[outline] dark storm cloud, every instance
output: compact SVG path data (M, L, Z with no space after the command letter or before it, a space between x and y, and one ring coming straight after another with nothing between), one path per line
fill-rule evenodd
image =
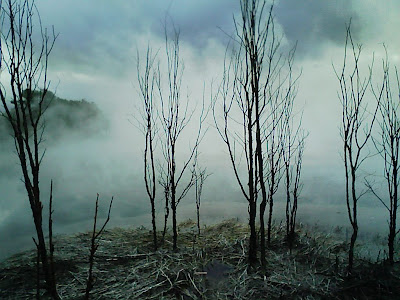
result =
M324 47L327 43L342 44L345 37L345 26L352 18L352 32L355 37L359 34L361 27L358 20L357 10L353 7L353 0L338 0L334 1L306 0L301 1L295 0L281 0L276 5L275 10L276 20L282 27L285 35L291 44L298 42L297 53L301 56L311 56L320 54Z

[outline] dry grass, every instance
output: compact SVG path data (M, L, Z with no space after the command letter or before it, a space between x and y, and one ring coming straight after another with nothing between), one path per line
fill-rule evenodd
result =
M351 278L345 275L346 257L346 246L333 236L325 234L312 228L300 226L293 251L290 253L283 239L284 233L280 226L274 227L273 240L267 252L268 263L265 272L261 268L249 270L246 263L246 253L248 234L248 227L233 220L228 220L216 225L204 228L201 235L197 236L194 222L190 220L180 224L179 251L173 253L170 235L157 253L152 250L152 236L150 231L144 228L130 229L115 228L104 232L96 255L94 273L96 279L91 299L354 299L399 299L400 291L399 265L389 268L383 265L360 260L356 260L356 271ZM55 241L55 259L59 293L63 299L78 299L83 297L88 269L88 258L90 239L90 233L59 237ZM33 299L36 293L35 288L35 250L16 255L0 264L0 299Z

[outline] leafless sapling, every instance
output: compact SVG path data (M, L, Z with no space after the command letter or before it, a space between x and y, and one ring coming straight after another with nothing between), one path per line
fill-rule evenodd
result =
M288 133L297 135L290 131L294 116L293 110L298 88L298 81L301 75L301 71L298 75L294 75L294 64L297 45L294 46L287 55L281 55L276 66L277 72L271 74L277 76L271 78L271 83L265 91L266 95L269 100L267 104L269 109L269 113L264 131L265 145L265 178L268 188L268 197L267 199L269 208L268 215L267 244L271 244L272 218L274 203L274 198L279 188L280 183L285 174L285 148L287 144ZM263 208L259 215L264 214L265 208L265 204L263 204ZM260 230L262 240L263 236L262 230Z
M113 201L113 196L111 199L109 206L107 217L100 230L96 232L97 226L98 208L99 194L97 194L95 206L95 211L93 225L93 231L91 237L89 263L88 278L86 284L85 294L84 299L90 299L90 293L94 286L95 280L93 273L93 268L95 255L97 250L99 246L98 241L104 231L104 230L110 219L110 215Z
M251 266L255 265L257 261L257 242L256 223L257 201L257 184L255 171L256 167L254 133L254 111L249 91L241 89L250 89L248 82L250 73L242 74L239 69L242 67L242 60L240 59L241 49L232 54L231 58L225 58L223 75L218 96L222 98L222 110L223 108L222 126L217 116L217 111L215 98L213 105L213 114L216 127L220 135L227 147L234 174L241 191L248 203L250 237L248 251L248 261ZM241 172L241 156L245 153L246 175L242 177ZM238 121L233 115L237 113L236 109L243 115L238 117ZM238 123L241 129L234 128ZM237 150L238 144L241 149ZM246 79L241 76L247 77ZM245 97L244 93L247 93Z
M283 171L283 175L285 183L286 201L285 218L286 216L286 239L291 250L295 234L295 228L299 195L301 191L302 187L300 182L302 163L306 134L301 128L302 122L302 117L300 117L298 122L295 122L296 116L294 109L294 105L297 94L297 89L296 82L299 77L293 79L292 75L293 61L290 57L294 54L295 47L289 55L288 65L289 69L288 88L283 98L284 103L283 108L282 121L283 119L281 145L282 149Z
M380 130L380 136L377 138L373 137L372 139L376 148L383 159L384 163L384 177L386 181L389 201L383 199L373 188L370 182L366 181L367 186L388 211L389 216L388 253L389 264L394 265L395 239L399 231L397 228L397 213L399 205L398 201L399 181L399 170L400 166L399 162L400 140L400 117L399 113L400 103L400 83L397 68L395 68L395 79L397 86L394 93L392 89L390 66L387 53L385 46L386 57L383 61L383 78L382 89L378 91L374 88L373 91L379 105L380 117L378 123Z
M170 187L169 172L166 172L165 168L160 163L158 167L159 171L159 177L158 182L161 186L163 188L164 200L164 223L162 237L162 242L164 242L167 229L167 227L169 216L170 195Z
M192 172L195 172L195 192L196 206L197 226L199 236L201 234L200 219L200 213L201 199L203 187L205 180L211 175L208 173L206 168L202 168L198 166L197 169L192 170ZM196 155L196 162L197 160L197 153Z
M271 242L272 221L274 201L274 197L279 187L280 182L283 176L282 167L283 167L282 158L283 154L282 141L284 138L284 126L285 120L283 117L284 108L282 108L288 104L279 100L280 94L279 90L275 96L271 95L270 96L269 106L271 111L271 116L268 121L269 121L265 136L265 157L264 161L265 165L265 180L267 184L267 197L266 201L263 200L260 205L260 225L261 247L261 252L265 254L265 239L264 216L267 203L268 203L267 242L269 246Z
M204 94L202 108L199 119L198 131L193 144L190 149L187 159L183 163L181 168L177 171L177 149L179 138L193 117L194 111L189 111L189 98L184 103L181 98L181 88L184 66L180 57L179 30L173 25L172 38L168 31L167 25L165 25L165 49L167 64L167 78L166 83L168 91L164 94L161 80L161 76L158 76L157 84L159 91L161 106L161 111L160 115L161 121L161 126L164 135L160 142L166 167L163 172L165 175L164 179L168 179L168 182L164 181L164 189L167 201L169 202L172 213L173 245L173 249L177 251L177 207L181 201L195 184L195 179L194 172L188 175L190 177L187 182L182 185L182 181L189 172L192 165L195 168L197 164L196 153L203 136L202 125L207 115L208 110L205 109L204 102ZM178 186L182 186L180 190L178 192ZM163 163L160 168L163 168Z
M286 203L285 218L286 216L286 239L290 250L292 249L295 238L295 233L298 203L299 197L302 189L301 176L303 156L305 144L306 134L302 131L296 131L294 135L290 132L290 128L285 139L285 144L283 148L284 170L285 175ZM293 136L295 140L293 142Z
M155 158L155 149L156 125L156 113L154 105L154 101L156 89L157 71L154 64L157 55L153 55L150 47L148 46L146 56L144 70L141 70L139 52L137 54L137 77L143 103L143 111L141 111L142 119L140 123L142 125L145 136L144 163L144 178L146 191L150 201L151 209L153 236L153 241L154 249L157 250L157 239L156 216L155 204L156 192L156 181Z
M10 82L5 86L2 81L0 89L0 96L3 109L0 114L6 118L12 129L15 146L21 167L25 186L33 216L37 237L37 243L48 292L55 299L59 299L55 279L52 273L49 261L49 254L46 244L42 224L42 213L43 207L40 195L39 178L40 168L44 153L41 146L44 128L43 116L48 105L45 100L50 83L47 76L48 62L56 37L53 30L51 35L42 27L39 12L33 0L16 1L7 0L1 10L4 17L1 26L1 37L2 43L1 54L2 62L9 74ZM11 93L10 97L6 96L6 91Z
M360 57L362 50L362 46L354 43L351 33L351 23L346 28L346 34L343 64L340 73L334 68L335 73L339 82L340 88L338 96L342 106L342 122L340 132L343 142L343 157L345 173L345 193L347 209L349 220L352 227L352 234L350 242L348 262L348 272L351 273L353 269L354 257L354 249L359 229L358 224L358 200L366 193L357 189L357 173L361 165L369 156L367 149L367 144L371 136L378 109L378 104L372 112L368 112L366 100L365 96L371 84L373 60L366 77L362 77L360 67Z

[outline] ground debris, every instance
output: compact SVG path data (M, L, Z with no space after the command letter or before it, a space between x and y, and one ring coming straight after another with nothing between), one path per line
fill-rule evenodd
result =
M127 229L117 228L105 231L99 242L99 247L96 253L94 269L95 283L92 292L92 299L354 299L399 299L400 291L400 269L398 265L390 268L382 264L374 264L360 259L356 260L355 271L350 278L346 273L346 244L331 235L302 226L298 227L297 236L292 251L289 251L284 238L284 230L280 225L273 228L273 239L267 251L267 268L248 269L246 253L249 231L247 226L232 219L203 229L201 235L197 234L196 224L189 220L179 225L179 251L174 252L170 243L171 237L167 235L164 244L154 253L153 248L151 231L145 228ZM60 236L55 239L55 259L58 289L62 299L80 299L84 292L88 269L88 260L90 232L71 236ZM16 255L0 263L0 299L33 299L36 293L36 251L28 251ZM42 299L48 299L43 294Z

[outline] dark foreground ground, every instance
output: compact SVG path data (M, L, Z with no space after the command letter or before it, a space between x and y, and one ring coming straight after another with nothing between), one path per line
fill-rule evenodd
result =
M251 271L246 268L246 252L249 234L248 227L233 220L228 220L219 224L204 228L199 236L193 222L188 221L180 225L179 245L180 249L176 253L172 251L171 237L167 236L164 244L156 253L152 249L152 236L150 231L144 228L132 229L114 229L104 232L96 256L94 273L96 280L91 299L400 299L400 266L398 262L393 268L383 264L357 259L354 273L350 278L346 274L346 245L336 237L309 227L300 226L294 248L291 254L284 240L284 229L279 226L274 227L273 240L267 252L267 266L265 272L260 268ZM71 236L60 236L55 241L55 253L56 271L59 293L63 299L81 299L84 292L88 269L88 258L90 239L90 233ZM36 294L36 251L28 251L14 256L0 264L0 299L34 299ZM48 299L43 290L41 299Z

